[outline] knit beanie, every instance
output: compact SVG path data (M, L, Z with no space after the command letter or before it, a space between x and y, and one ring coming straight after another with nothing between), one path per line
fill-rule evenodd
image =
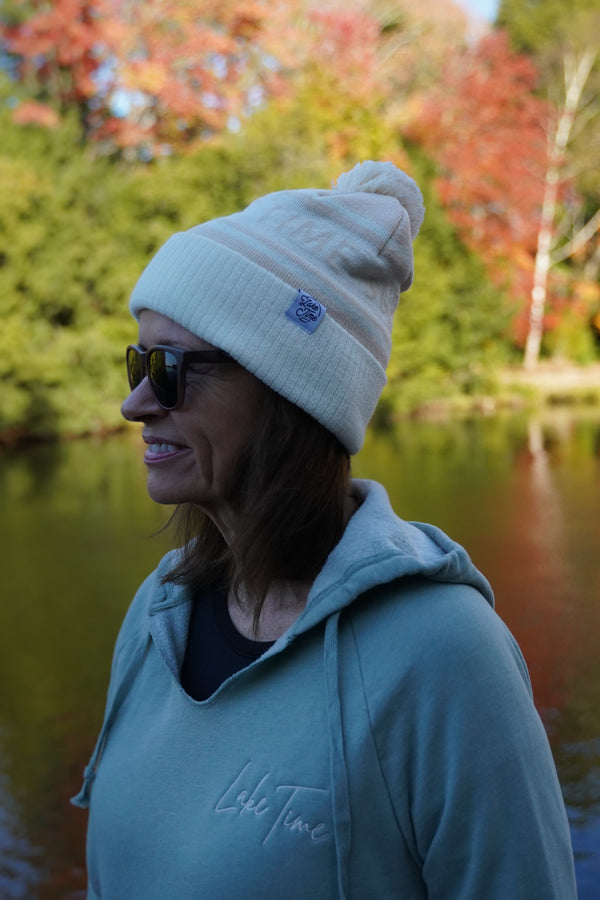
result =
M330 190L306 189L275 192L256 200L239 213L209 221L172 236L149 263L133 290L130 307L136 319L144 308L161 313L209 343L225 351L268 386L311 415L337 436L351 455L358 451L386 380L385 371L390 356L392 320L401 294L413 281L413 244L424 215L421 192L413 180L390 162L365 161L342 175Z

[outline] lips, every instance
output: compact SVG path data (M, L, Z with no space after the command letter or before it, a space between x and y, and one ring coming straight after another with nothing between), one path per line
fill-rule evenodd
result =
M185 446L170 442L157 437L144 437L144 441L148 445L144 457L144 462L149 463L158 462L172 458L189 449Z

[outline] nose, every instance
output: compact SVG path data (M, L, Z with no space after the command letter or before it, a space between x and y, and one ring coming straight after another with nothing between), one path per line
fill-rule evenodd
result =
M130 392L121 405L121 414L126 420L134 422L161 415L166 415L168 411L163 409L159 404L151 388L147 377L144 377L138 386Z

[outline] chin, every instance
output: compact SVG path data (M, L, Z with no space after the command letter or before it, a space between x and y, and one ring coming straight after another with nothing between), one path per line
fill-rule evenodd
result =
M162 505L170 505L191 504L203 507L205 503L210 506L210 501L206 495L207 491L203 491L198 488L188 490L180 483L170 483L165 479L153 477L153 473L149 473L147 483L147 492L150 498L155 502Z
M176 505L185 502L172 494L168 494L160 491L155 491L148 488L147 493L151 500L156 503L162 505Z
M147 492L149 496L154 502L164 505L174 505L186 502L186 498L184 497L180 488L176 485L165 483L165 480L154 478L150 472L147 481Z

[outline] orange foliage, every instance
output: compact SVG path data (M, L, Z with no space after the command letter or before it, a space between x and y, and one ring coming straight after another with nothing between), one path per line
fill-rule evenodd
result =
M35 80L43 90L59 101L78 103L95 95L99 90L94 76L122 35L118 19L114 17L114 6L111 0L55 0L50 4L36 2L26 4L33 12L23 23L13 26L4 26L0 32L9 51L20 59L20 73L25 82Z
M22 103L15 109L12 115L13 121L19 125L28 125L32 124L46 128L55 128L59 123L60 119L56 111L46 104L30 100Z
M68 0L12 0L23 8L22 21L0 24L0 38L31 98L63 111L76 105L88 139L103 141L108 146L159 152L162 145L176 151L192 148L198 140L227 128L230 120L238 120L271 97L285 97L300 87L306 89L317 116L326 117L337 105L357 109L371 106L402 107L407 92L431 79L447 54L448 43L459 47L464 38L467 20L452 0L424 0L417 8L406 0L330 0L326 7L313 0Z
M437 88L427 93L410 126L410 134L437 162L439 168L438 193L463 239L485 262L491 275L497 283L511 286L514 294L523 298L529 294L536 250L547 158L546 124L549 111L547 103L535 95L538 78L534 64L524 57L513 54L503 33L495 32L484 37L466 52L449 60L444 77Z
M366 99L377 90L377 49L379 37L379 24L375 19L368 15L353 10L314 10L309 11L309 22L313 28L313 47L309 45L307 49L309 57L315 60L321 72L330 74L345 92Z
M50 98L58 110L78 105L90 139L111 140L119 146L133 146L135 134L143 144L156 145L165 140L184 143L204 133L225 128L229 116L244 108L253 71L263 64L253 42L269 18L268 2L201 2L189 0L146 0L142 3L118 0L55 0L50 4L35 1L25 4L31 15L18 24L0 26L0 38L16 62L21 82L34 89L40 99Z

